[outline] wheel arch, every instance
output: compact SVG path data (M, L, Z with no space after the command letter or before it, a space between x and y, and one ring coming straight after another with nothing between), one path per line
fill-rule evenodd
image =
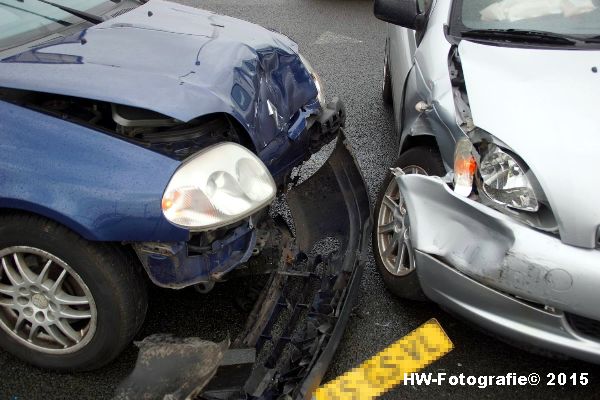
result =
M431 147L436 148L439 152L439 147L436 139L433 134L420 134L416 135L409 135L405 137L401 144L399 154L401 154L412 148L420 146Z
M68 217L48 208L30 205L25 204L23 207L0 207L0 218L12 215L26 217L40 217L71 231L87 240L95 242L101 242L96 240L93 234L83 226ZM118 242L102 241L102 242L119 249L137 262L140 271L143 271L142 276L149 281L148 276L131 244L127 243Z
M444 128L434 120L430 120L428 115L420 114L411 125L404 129L399 148L398 157L413 148L421 146L432 148L439 153L447 173L453 168L453 160L454 146L450 153L444 152L447 148L446 138L440 136L446 133L439 131Z
M0 198L0 217L17 214L17 215L41 217L60 225L76 233L87 240L94 241L98 241L98 238L88 229L83 225L68 216L57 211L43 206L42 205L30 203L22 200L11 200L11 206L6 206L1 198Z

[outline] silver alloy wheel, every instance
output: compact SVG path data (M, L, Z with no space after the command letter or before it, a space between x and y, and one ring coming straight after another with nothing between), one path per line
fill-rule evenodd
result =
M392 179L386 189L377 219L377 235L379 255L387 271L394 276L405 276L415 269L414 253L410 238L410 226L406 208L401 194L396 179ZM402 169L405 174L413 174L428 175L424 169L418 166L411 165Z
M13 338L28 347L41 352L55 354L63 354L75 352L89 343L96 330L97 318L96 306L90 290L81 278L68 264L51 254L37 248L22 246L16 246L0 250L1 267L0 272L0 327Z

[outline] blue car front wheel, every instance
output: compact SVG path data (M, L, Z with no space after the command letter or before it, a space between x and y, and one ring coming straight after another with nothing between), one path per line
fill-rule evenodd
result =
M141 325L147 306L144 280L134 262L123 249L110 244L89 242L64 227L40 217L20 214L0 216L0 345L18 357L39 367L63 370L88 370L97 368L113 360L131 340Z

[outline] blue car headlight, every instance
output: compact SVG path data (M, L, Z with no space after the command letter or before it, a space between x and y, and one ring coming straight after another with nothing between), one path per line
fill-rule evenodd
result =
M176 225L194 231L205 231L225 226L246 218L270 204L276 196L276 186L268 169L256 155L241 145L228 142L215 145L197 153L183 162L172 177L164 193L162 201L162 210L166 219Z

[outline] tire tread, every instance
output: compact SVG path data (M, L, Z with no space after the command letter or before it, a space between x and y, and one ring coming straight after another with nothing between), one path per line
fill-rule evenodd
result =
M119 317L114 325L107 329L110 334L111 346L104 346L103 351L77 362L76 357L70 357L71 365L62 365L56 356L51 357L19 345L13 340L12 344L4 347L13 354L39 367L65 371L86 371L99 368L114 360L131 341L142 326L147 309L148 298L146 285L140 263L119 244L107 242L91 242L61 224L37 215L19 212L0 213L0 239L7 230L12 231L15 237L38 231L43 236L48 236L64 242L75 252L94 261L89 263L97 268L103 268L107 274L102 278L110 284L110 294L117 299ZM53 249L43 247L43 250L53 253ZM5 338L4 332L0 330L1 340ZM81 270L75 266L71 265L81 275ZM90 268L87 273L99 273ZM99 299L95 298L97 309ZM74 354L82 352L85 348Z

